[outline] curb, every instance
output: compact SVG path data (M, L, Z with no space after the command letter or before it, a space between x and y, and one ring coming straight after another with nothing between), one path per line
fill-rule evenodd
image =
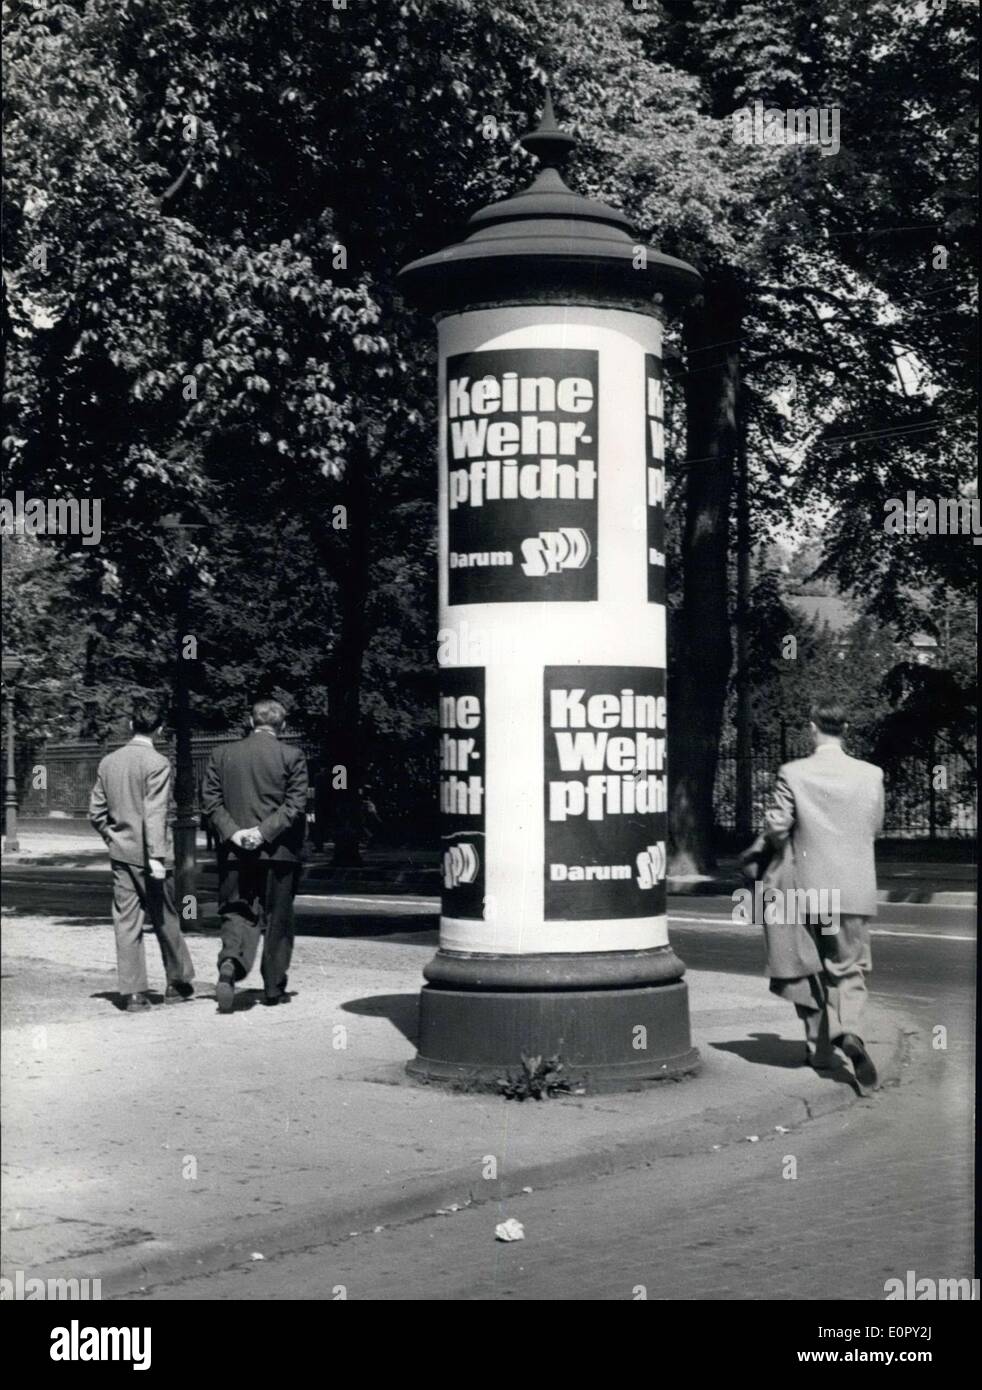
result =
M365 895L439 897L439 877L436 871L405 869L386 874L349 874L344 871L301 877L298 893L310 896ZM10 884L44 881L54 884L82 886L94 883L111 884L111 872L104 863L66 867L50 866L27 860L19 861L8 857L2 865L2 879ZM974 909L978 903L975 890L879 888L877 896L880 907L936 907ZM717 878L679 879L667 879L667 896L695 900L710 897L728 897L735 889L746 886L742 880ZM199 880L217 880L215 865L206 862L199 866Z
M300 881L297 904L316 910L318 898L325 900L324 912L334 912L340 921L347 907L384 913L387 905L396 905L414 917L439 915L439 899L435 887L386 881L330 883L316 879ZM879 921L892 927L927 929L931 935L954 931L975 935L977 923L976 894L947 892L910 894L885 901L881 892ZM107 867L65 869L13 864L2 872L0 890L10 891L35 885L46 885L53 888L102 886L108 894L112 879ZM725 900L689 892L669 895L669 914L679 922L709 910L721 927L729 924L715 909ZM198 880L199 901L214 902L217 890L217 876L206 872ZM335 907L327 906L328 899L335 899Z
M887 886L877 889L877 900L880 907L904 905L915 905L957 907L976 907L977 895L975 889L952 889L918 888L905 886ZM748 886L745 880L738 877L720 877L680 878L668 877L667 892L669 896L690 898L727 897L737 890Z
M525 1186L539 1190L571 1181L608 1177L664 1159L677 1158L745 1141L750 1126L764 1136L773 1134L777 1125L793 1128L863 1100L849 1084L829 1084L828 1093L812 1100L788 1095L750 1114L745 1106L716 1107L675 1120L653 1133L636 1134L623 1141L594 1146L538 1163L526 1163L496 1180L475 1179L473 1165L377 1187L370 1195L342 1197L293 1214L286 1224L250 1223L250 1235L240 1239L211 1241L193 1248L173 1248L158 1240L105 1253L112 1257L91 1276L101 1278L104 1300L133 1298L157 1285L215 1274L251 1262L252 1251L261 1250L265 1260L337 1242L371 1230L425 1219L453 1207L460 1209L520 1197ZM909 1057L911 1036L919 1030L891 1010L892 1041L876 1047L881 1089L898 1086ZM78 1275L79 1258L56 1260L34 1271L44 1277Z

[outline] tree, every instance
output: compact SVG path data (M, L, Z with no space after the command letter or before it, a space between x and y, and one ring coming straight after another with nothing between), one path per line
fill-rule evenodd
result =
M354 797L367 706L384 721L383 675L366 703L363 677L371 627L412 640L414 662L431 664L433 636L412 595L395 597L400 581L431 592L421 561L430 546L417 523L430 509L432 408L418 358L431 329L403 306L393 290L393 270L435 232L449 232L476 189L484 197L514 160L508 115L532 66L523 13L477 9L467 0L404 4L381 25L366 6L346 14L289 0L219 10L188 0L95 0L84 7L59 2L9 10L11 36L6 55L10 107L5 256L11 336L5 482L56 497L70 489L106 500L105 539L97 554L81 553L71 588L95 613L84 678L96 689L114 669L118 680L174 680L175 618L189 578L157 522L166 513L197 525L190 611L200 654L194 698L199 718L228 710L258 684L301 685L294 714L351 766ZM144 642L137 672L116 664L114 649L127 623ZM500 121L496 143L481 138L488 110ZM280 622L257 653L257 624ZM295 584L293 606L279 592L288 574ZM452 28L454 57L443 52Z
M827 514L822 566L844 585L861 587L879 619L906 620L905 588L916 581L943 588L972 582L966 546L895 547L882 530L884 502L921 480L936 494L957 496L970 476L972 269L966 196L972 185L972 144L962 115L971 103L971 43L967 8L819 5L777 0L679 0L633 15L611 0L588 9L570 6L567 49L582 41L593 76L582 95L578 80L561 97L579 113L600 181L658 244L700 266L707 285L683 332L688 436L684 472L686 493L681 620L674 624L672 829L676 871L704 870L712 860L711 822L715 759L730 663L728 550L737 418L745 413L755 532L762 537L779 519ZM740 146L733 141L732 112L756 98L775 107L836 106L847 116L844 149L832 159L812 148ZM947 277L939 283L927 253L944 233Z

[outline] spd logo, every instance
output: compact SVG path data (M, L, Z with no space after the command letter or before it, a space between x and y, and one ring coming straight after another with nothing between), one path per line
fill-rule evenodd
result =
M565 527L558 530L541 532L537 537L530 537L521 543L523 573L528 577L539 577L555 574L568 569L580 570L585 567L591 555L591 546L588 534L581 528Z
M654 845L650 845L636 856L637 875L636 879L639 889L646 890L661 882L665 878L666 862L665 842L659 842Z
M449 890L463 884L470 884L476 881L480 862L476 846L470 843L462 843L450 846L444 851L442 865L444 887Z

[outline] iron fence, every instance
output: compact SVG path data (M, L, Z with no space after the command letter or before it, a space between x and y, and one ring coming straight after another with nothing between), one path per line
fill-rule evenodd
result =
M885 800L884 837L903 839L973 839L977 834L977 779L975 767L961 752L940 739L931 753L922 757L912 754L884 768ZM749 759L754 826L759 828L774 785L777 769L785 760L806 755L811 749L791 742L783 748L756 748ZM737 757L734 750L725 747L719 753L714 798L715 821L721 832L736 832Z
M911 755L885 769L886 811L884 834L893 838L927 839L975 838L977 831L975 766L959 751L940 740L929 757ZM122 743L75 742L54 744L30 753L28 762L19 768L20 808L24 816L85 817L100 758ZM789 739L784 747L756 748L751 755L750 766L754 826L760 825L781 762L805 754L809 748ZM730 834L736 831L737 758L734 749L725 746L719 753L715 789L715 822L720 831ZM196 736L192 745L197 803L208 758L215 747L238 738L238 734ZM308 757L312 782L319 764L319 748L296 735L287 734L288 741L299 743ZM173 758L173 748L163 743L160 749Z
M83 818L87 816L90 795L101 759L108 753L122 746L125 740L102 743L84 741L60 743L29 751L24 762L18 754L19 808L22 816ZM199 810L201 787L209 758L215 747L240 739L240 733L196 736L192 742L195 789L195 815ZM313 772L317 764L317 750L295 734L283 734L284 741L301 744ZM174 762L174 744L162 740L157 747Z

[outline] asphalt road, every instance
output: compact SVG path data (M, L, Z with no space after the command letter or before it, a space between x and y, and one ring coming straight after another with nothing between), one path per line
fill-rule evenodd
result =
M954 914L958 921L947 926L944 909L934 909L927 924L911 925L881 914L873 931L873 992L910 1004L929 1006L942 999L962 1008L970 1008L974 999L976 937L964 924L964 913ZM397 941L401 936L418 943L437 942L437 918L429 899L342 894L316 898L301 893L297 900L298 934L337 936L384 935ZM759 976L762 972L762 947L759 929L731 923L732 901L725 897L670 899L669 927L676 950L690 968ZM16 868L2 877L2 896L5 907L108 922L109 894L106 884L73 884L18 880Z
M874 967L871 986L875 993L912 1004L928 1005L943 998L970 1009L975 993L976 936L962 925L947 927L943 923L918 926L892 924L888 916L880 915L873 930L872 950ZM687 965L693 969L706 968L742 974L761 974L762 951L758 929L731 925L728 921L716 926L703 919L722 916L722 905L717 913L705 911L705 905L725 901L705 898L699 911L682 909L670 915L670 930L675 948Z
M794 1130L708 1153L657 1161L648 1167L550 1189L384 1229L363 1232L345 1240L238 1265L220 1273L156 1285L144 1294L148 1299L438 1301L885 1300L885 1281L907 1275L960 1279L972 1276L972 1129L968 1048L962 1045L927 1058L917 1080ZM495 1226L510 1217L522 1223L525 1239L508 1244L495 1240ZM768 1368L767 1343L754 1347L754 1370Z

